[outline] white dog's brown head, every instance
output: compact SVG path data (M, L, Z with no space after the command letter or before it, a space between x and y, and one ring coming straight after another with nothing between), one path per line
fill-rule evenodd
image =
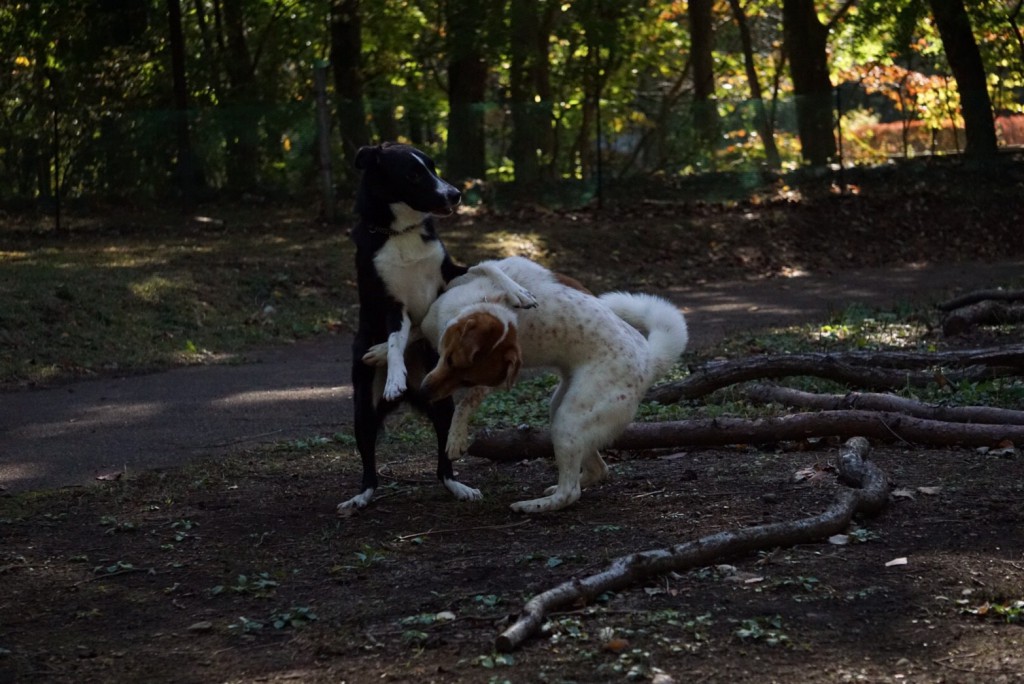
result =
M488 312L479 311L462 316L447 326L441 338L438 350L440 357L437 366L425 377L421 389L432 402L450 396L457 388L483 385L511 387L518 376L521 365L521 354L515 325Z

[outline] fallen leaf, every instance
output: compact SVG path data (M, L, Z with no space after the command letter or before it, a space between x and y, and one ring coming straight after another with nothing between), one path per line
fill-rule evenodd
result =
M620 653L629 647L629 643L628 640L621 638L613 638L602 645L602 649L613 653Z
M1013 456L1017 453L1013 442L1009 440L1004 440L999 443L997 448L988 451L988 455L999 456Z
M191 624L187 629L191 632L204 632L209 631L213 629L213 623L209 621L202 621Z
M920 493L929 496L933 496L939 494L942 488L943 487L937 486L929 486L925 487L918 487L917 490Z
M894 498L904 498L914 500L915 496L912 490L905 488L902 488L891 491L891 496Z
M835 545L845 545L849 544L849 535L843 534L838 534L832 536L828 538L828 543Z
M908 564L908 557L900 557L889 561L885 563L885 567L903 566Z
M120 479L124 473L121 471L114 471L112 472L104 473L96 476L95 480L106 481L116 481Z
M816 463L813 465L796 471L793 476L793 482L819 486L824 484L830 480L830 474L835 472L834 466L824 464Z

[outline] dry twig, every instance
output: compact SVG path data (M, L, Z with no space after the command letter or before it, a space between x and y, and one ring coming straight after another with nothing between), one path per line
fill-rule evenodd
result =
M894 395L875 393L851 392L844 395L822 395L768 384L759 383L748 386L745 391L747 397L754 401L765 403L773 402L802 409L825 410L860 409L864 410L896 412L919 418L949 422L1024 425L1024 411L983 406L966 406L962 407L931 405Z
M757 356L706 364L681 380L664 384L651 389L644 398L664 404L701 397L726 386L752 380L798 376L812 376L876 390L891 390L909 386L921 387L944 383L972 382L999 377L1024 374L1024 344L1002 348L926 354L893 352L815 353ZM913 370L937 366L946 367L958 366L958 370L941 371Z
M875 515L884 507L888 497L888 484L884 473L865 459L870 448L866 438L856 437L847 442L841 450L838 464L841 480L859 488L842 490L835 503L819 515L794 521L721 532L668 548L641 552L616 559L604 571L582 578L575 578L535 596L526 603L519 618L496 639L496 650L507 652L515 649L539 630L546 616L555 610L583 602L592 601L603 592L621 589L655 575L675 571L682 571L707 564L722 557L748 553L755 550L813 542L835 534L846 528L855 513Z

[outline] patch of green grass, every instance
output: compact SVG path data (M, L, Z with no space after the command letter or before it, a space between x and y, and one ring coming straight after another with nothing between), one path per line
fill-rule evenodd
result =
M508 428L523 425L534 426L546 426L549 419L549 400L558 384L558 377L550 372L538 376L520 381L509 391L500 391L490 394L474 415L474 424L481 427L494 428Z
M258 346L280 343L332 330L349 318L355 301L354 285L346 282L339 264L351 248L341 231L320 230L281 215L278 227L253 229L254 217L243 219L234 230L200 235L157 219L147 234L128 235L97 233L74 235L61 240L0 235L0 344L0 384L52 381L117 370L152 369L219 359Z

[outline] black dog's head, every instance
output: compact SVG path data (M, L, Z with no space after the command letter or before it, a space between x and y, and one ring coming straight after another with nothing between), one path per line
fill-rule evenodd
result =
M432 159L412 146L386 142L380 145L362 147L356 155L355 166L364 173L357 201L357 211L368 220L379 219L382 211L390 210L391 220L400 219L404 215L419 214L423 217L428 214L443 216L451 215L461 198L461 192L438 176Z

